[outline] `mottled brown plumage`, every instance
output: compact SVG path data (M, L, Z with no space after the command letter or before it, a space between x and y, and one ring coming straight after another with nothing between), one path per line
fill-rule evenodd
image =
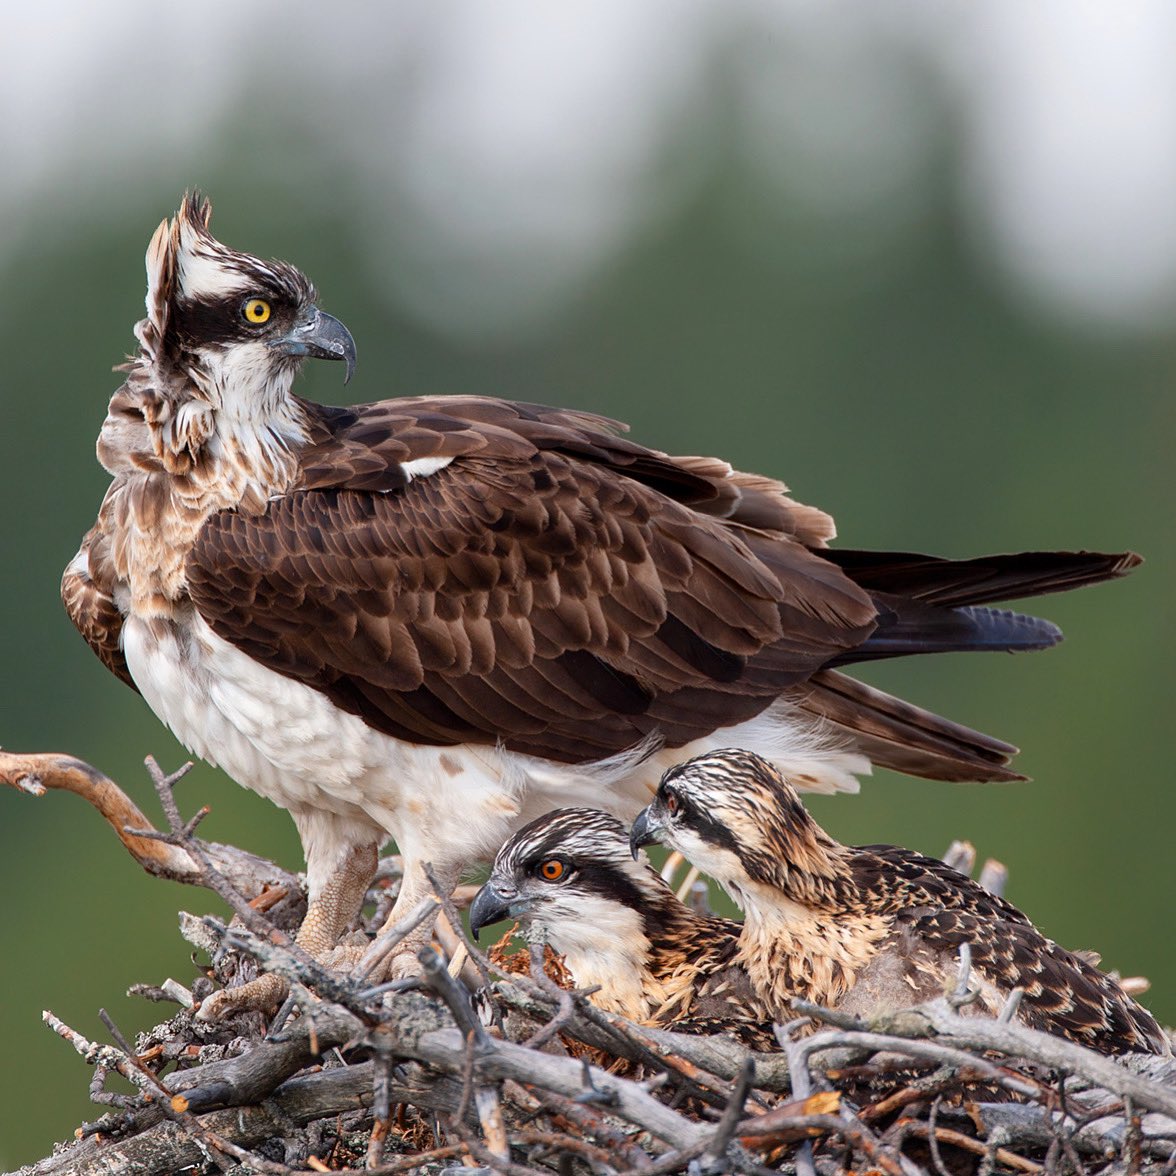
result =
M717 458L674 458L620 438L618 424L593 414L472 397L418 398L338 410L287 397L300 442L255 454L209 453L218 409L188 370L211 314L205 303L173 300L187 238L207 242L209 206L191 200L151 244L148 317L137 327L141 349L112 405L99 451L111 472L150 475L116 484L62 587L70 614L107 665L120 666L116 586L134 579L126 534L165 525L169 560L154 559L131 590L157 612L188 600L215 632L266 665L322 691L336 704L393 737L429 743L500 742L513 750L572 763L620 752L652 733L674 747L753 717L782 695L886 767L949 779L1010 779L1012 747L844 678L831 665L925 648L1037 647L1057 640L1053 627L1003 614L958 612L990 600L1059 590L1123 574L1136 557L1043 553L952 562L918 555L827 551L835 527L825 513L792 501L777 480L733 472ZM247 275L253 263L292 300L313 298L311 283L283 262L261 263L212 243L232 275ZM427 476L413 476L412 462L447 463Z
M913 1004L940 995L954 982L960 945L969 943L980 1008L997 1014L1014 987L1025 991L1018 1014L1027 1024L1109 1053L1129 1051L1168 1052L1168 1040L1151 1015L1084 957L1049 940L1016 907L939 861L896 846L847 847L837 842L813 821L794 790L769 763L752 754L732 749L703 755L666 772L655 800L635 821L631 837L635 846L656 838L677 849L726 888L746 913L737 959L747 969L755 991L771 1016L786 1019L794 996L861 1014Z
M498 852L489 878L471 906L470 919L475 936L489 922L509 918L521 920L527 940L549 944L560 956L578 988L600 987L590 998L597 1006L641 1022L690 1033L724 1033L759 1051L777 1048L771 1025L756 1002L746 973L735 963L740 923L700 913L683 904L655 870L631 856L626 826L600 810L574 808L551 811L514 834Z
M826 515L788 500L780 483L731 476L722 462L668 457L622 440L616 423L584 413L465 397L402 400L345 411L298 402L311 431L295 483L260 516L223 511L207 519L186 560L187 589L196 608L217 633L259 660L324 692L337 705L396 738L432 743L499 742L512 750L572 764L620 752L652 734L676 747L753 717L782 694L806 711L861 736L878 764L952 778L1012 779L1007 764L1012 748L862 686L823 666L861 654L895 602L857 586L820 548L833 529ZM917 614L930 634L959 620L938 606L904 600L892 619L896 630ZM1085 578L1100 578L1129 566L1119 558L1065 557L1066 575L1082 564ZM408 480L403 465L425 459L451 463L428 476ZM1049 643L1034 621L1025 623L1026 640Z

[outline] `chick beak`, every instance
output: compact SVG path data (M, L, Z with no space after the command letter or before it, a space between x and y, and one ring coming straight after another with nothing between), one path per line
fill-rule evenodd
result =
M636 859L641 848L657 841L661 832L661 826L651 812L653 807L651 804L641 811L634 820L630 830L629 844L633 858Z
M477 942L481 928L512 916L512 904L518 911L518 895L514 894L508 896L501 893L491 882L487 882L477 893L469 909L469 918L471 933Z

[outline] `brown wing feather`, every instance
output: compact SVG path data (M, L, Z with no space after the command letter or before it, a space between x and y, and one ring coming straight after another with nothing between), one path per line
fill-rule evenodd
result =
M113 574L106 559L105 538L96 526L84 538L78 556L65 570L61 584L62 601L72 622L106 667L133 689L137 689L130 675L120 642L123 618L113 598Z
M614 436L599 417L463 398L451 401L398 402L363 411L324 410L305 462L307 488L273 502L261 517L227 512L213 516L201 531L185 568L193 603L218 633L273 668L307 682L390 735L433 742L493 742L572 763L624 749L656 729L676 745L756 714L780 692L871 632L875 610L868 597L833 567L784 534L765 542L690 505L722 498L714 479ZM423 456L450 457L453 464L427 477L407 480L400 464Z
M1141 1051L1167 1052L1166 1037L1150 1013L1128 996L1116 982L1085 959L1047 939L1016 907L939 861L894 846L868 846L855 853L851 869L871 912L894 915L896 931L907 930L932 951L954 956L965 941L971 947L972 965L981 976L1003 989L1024 988L1020 1016L1033 1027L1066 1036L1105 1052Z

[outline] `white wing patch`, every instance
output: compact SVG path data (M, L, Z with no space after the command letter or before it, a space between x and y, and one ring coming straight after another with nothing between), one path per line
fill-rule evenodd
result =
M400 468L409 482L416 478L429 476L447 467L452 461L453 457L424 457L400 463Z

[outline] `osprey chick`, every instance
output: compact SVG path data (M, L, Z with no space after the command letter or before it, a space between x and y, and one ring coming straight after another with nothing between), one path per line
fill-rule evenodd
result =
M628 818L650 797L660 771L683 756L734 743L765 753L805 789L850 790L872 763L938 779L1012 779L1012 747L850 680L832 668L856 660L938 650L1045 648L1061 636L1049 622L980 607L986 601L1055 591L1120 575L1139 562L1134 555L1036 553L954 562L923 556L826 550L833 521L787 497L782 483L736 472L719 459L672 457L619 438L617 423L589 414L477 397L399 399L339 410L304 401L290 387L306 356L356 363L348 330L316 307L313 285L293 267L230 250L209 233L209 204L191 195L150 240L146 318L135 328L140 347L101 427L97 455L114 480L61 586L70 617L108 667L137 691L189 749L293 814L306 853L310 908L299 941L325 961L357 912L381 843L395 838L406 872L393 920L426 896L425 861L450 885L469 862L490 856L510 833L551 808L585 800ZM393 974L411 969L424 926L389 966ZM209 1017L238 996L205 1003Z
M756 1049L776 1048L775 1039L752 996L746 973L733 963L741 924L727 919L703 915L684 905L655 870L631 855L627 827L610 815L587 807L554 810L516 832L499 850L489 877L470 906L470 926L475 937L486 924L509 918L521 920L527 941L547 943L561 955L578 988L601 987L590 999L599 1007L635 1020L687 1032L727 1032Z
M1045 938L1022 912L940 861L894 846L845 847L812 820L797 794L772 765L753 753L729 749L699 756L665 773L653 802L636 819L630 832L632 852L656 839L676 849L723 886L746 915L735 960L745 968L770 1018L788 1020L792 996L859 1014L909 1006L942 994L954 979L960 944L969 943L981 1009L996 1016L1013 988L1024 989L1018 1016L1031 1027L1058 1034L1103 1052L1169 1052L1168 1039L1152 1016L1087 960Z

